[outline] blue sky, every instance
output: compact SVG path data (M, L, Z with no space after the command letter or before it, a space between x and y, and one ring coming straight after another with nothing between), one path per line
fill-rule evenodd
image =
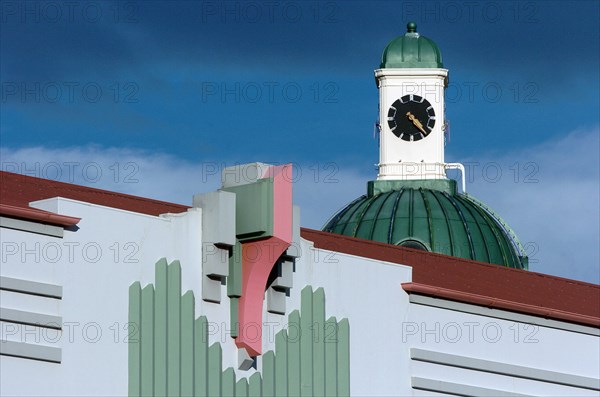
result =
M600 118L599 3L595 1L561 2L542 1L404 2L313 1L249 2L194 1L180 2L31 2L3 1L0 11L1 139L2 169L190 204L192 194L219 187L214 172L227 165L257 161L276 163L295 162L299 175L294 198L302 207L304 226L319 228L334 211L364 191L366 181L375 178L378 151L372 128L377 115L378 95L373 76L385 44L404 32L407 21L416 21L419 32L438 43L451 78L445 102L452 135L446 150L447 161L471 163L469 191L495 208L510 223L538 261L533 270L599 283L598 226L598 126ZM552 219L562 223L552 228L540 225ZM564 265L566 260L585 265ZM572 248L585 246L574 255Z

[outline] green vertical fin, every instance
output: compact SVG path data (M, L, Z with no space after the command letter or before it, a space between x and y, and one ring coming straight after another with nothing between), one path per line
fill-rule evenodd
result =
M350 350L349 342L350 336L349 323L347 319L342 319L338 324L338 396L350 396Z
M326 374L325 355L325 296L323 288L318 288L313 295L313 330L314 334L313 343L313 387L314 396L325 396L325 378Z
M263 377L262 392L263 397L275 397L275 355L273 351L266 351L262 358L262 373Z
M254 374L250 376L248 383L248 396L251 397L261 397L262 395L262 381L260 373L256 372Z
M227 293L230 298L230 316L231 336L236 339L238 335L239 320L238 322L239 305L238 298L242 296L242 246L240 242L236 240L236 244L232 247L232 254L229 259L229 274L227 278Z
M288 349L287 353L288 357L288 396L299 396L301 393L301 386L300 382L301 378L301 370L300 365L301 355L300 351L301 347L301 320L299 310L294 310L289 314L287 342Z
M221 396L221 379L222 357L222 351L220 343L214 343L209 347L208 362L208 396Z
M235 396L238 397L247 397L248 395L248 382L246 378L242 378L237 381L236 386L236 391Z
M325 324L324 338L325 350L325 396L337 396L337 370L338 364L337 341L337 334L338 324L335 317L330 317Z
M134 282L129 289L129 318L128 347L129 373L128 394L132 397L141 395L141 335L140 328L142 324L141 312L141 286L139 282Z
M301 325L300 352L300 364L301 370L300 389L300 395L304 397L313 395L313 340L314 335L313 322L313 292L311 287L307 286L301 290Z
M227 280L227 293L229 297L242 297L242 246L240 242L236 240L236 244L232 247L232 254L229 259L229 274Z
M168 322L167 315L167 262L164 257L156 263L155 270L155 312L154 319L155 323L154 338L154 395L159 396L165 396L167 393L167 326Z
M181 396L194 396L194 310L194 296L192 291L188 291L181 297Z
M208 396L208 340L207 319L205 316L201 316L195 320L195 329L194 358L195 364L194 368L195 376L195 396L200 397Z
M231 368L227 368L222 374L222 396L227 397L231 397L235 396L236 380L235 371Z
M168 321L167 338L167 360L168 364L167 371L167 396L178 396L181 394L180 387L181 374L180 369L181 336L180 332L181 302L181 269L179 261L173 261L168 267L168 273L167 277L168 287L167 301L168 305L167 316Z
M279 397L284 397L288 395L288 374L287 345L287 335L285 330L282 330L276 334L275 343L276 354L275 355L275 395Z
M142 301L141 310L141 332L142 336L141 345L141 394L144 396L152 396L154 393L154 289L153 285L147 285L141 292Z
M239 323L238 319L239 309L239 299L233 296L230 300L230 316L231 338L237 338L239 330Z

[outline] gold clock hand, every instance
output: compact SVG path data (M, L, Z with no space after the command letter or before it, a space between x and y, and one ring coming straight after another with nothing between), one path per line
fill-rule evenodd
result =
M407 112L406 115L410 121L412 121L415 126L422 132L424 136L427 136L427 132L424 129L422 124L411 112Z

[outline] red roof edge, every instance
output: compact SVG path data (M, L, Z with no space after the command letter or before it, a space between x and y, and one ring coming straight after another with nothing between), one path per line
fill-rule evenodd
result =
M191 207L184 205L178 204L95 188L56 181L13 173L0 171L0 203L28 209L30 202L58 197L134 212L155 216L166 213L181 213L186 211Z
M28 220L66 227L70 227L75 225L82 219L80 218L61 215L39 209L19 207L5 204L0 204L0 215Z
M412 268L412 282L429 287L426 291L438 291L445 291L448 299L459 300L482 306L499 305L508 310L548 317L581 324L600 326L600 285L524 270L511 268L397 246L315 230L301 228L301 237L313 242L315 248L404 265Z
M560 310L547 308L521 303L460 291L453 290L434 286L410 282L412 283L402 283L402 288L408 293L420 294L438 298L447 299L460 302L473 304L490 308L502 309L527 314L531 314L545 318L576 323L600 328L600 318L567 312Z

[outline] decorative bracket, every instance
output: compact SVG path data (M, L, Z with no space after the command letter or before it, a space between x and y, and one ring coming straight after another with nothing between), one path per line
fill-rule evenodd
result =
M232 325L236 330L236 345L241 349L245 349L249 357L256 357L262 353L262 319L264 295L271 271L277 262L290 246L293 240L292 173L292 165L273 166L257 163L227 169L223 170L223 191L236 193L236 235L241 247L241 260L234 258L229 272L228 293L231 299Z

